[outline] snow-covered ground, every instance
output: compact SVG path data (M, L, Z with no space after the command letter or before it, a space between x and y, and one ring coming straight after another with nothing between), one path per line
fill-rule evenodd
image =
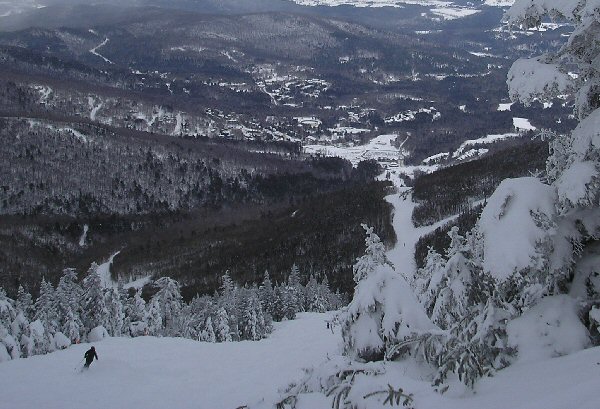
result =
M388 161L397 161L401 154L401 149L392 145L392 143L398 136L394 134L389 134L385 135L380 135L370 141L368 144L355 146L344 146L340 145L336 146L328 145L304 145L305 152L309 154L322 154L326 156L336 156L344 158L348 160L355 166L362 160L375 159L384 159Z
M328 156L340 157L348 160L355 166L360 162L364 160L374 159L380 163L384 168L388 169L393 179L397 179L397 175L404 174L412 177L416 171L429 173L438 169L440 165L419 165L411 166L403 165L403 157L408 154L402 147L403 141L398 148L392 144L399 135L391 134L384 134L376 137L368 143L364 145L342 145L344 144L332 145L311 144L303 146L306 154L316 154Z
M302 369L318 364L327 356L338 352L339 334L327 329L326 322L332 314L303 313L299 315L299 319L275 324L275 330L269 338L253 342L205 343L187 339L146 337L130 338L109 338L95 344L99 360L94 362L88 371L79 373L74 369L80 366L83 354L91 345L81 344L51 354L6 362L0 365L1 392L0 407L8 409L89 409L126 408L163 409L168 408L187 409L234 409L244 405L259 406L262 399L270 403L279 396L277 391L302 376Z
M514 117L513 120L513 126L518 130L523 130L525 131L530 130L536 130L537 128L530 123L530 120L526 118L522 118Z
M431 11L435 15L440 17L445 20L454 20L460 18L466 17L480 12L479 10L463 7L452 6L454 7L440 7L432 8Z
M140 337L136 338L108 338L95 344L99 357L87 372L78 372L84 352L89 348L89 344L74 345L67 349L46 355L4 362L0 366L2 389L0 407L14 409L92 409L121 408L234 409L245 405L249 408L271 408L280 398L280 391L303 376L303 368L318 366L329 357L339 354L340 334L327 329L326 322L332 314L304 313L297 320L277 323L273 334L265 340L212 344L177 338ZM474 392L450 391L443 395L434 392L424 372L416 370L411 361L386 364L386 373L383 377L363 380L371 387L387 388L385 381L414 395L414 407L418 409L593 409L599 408L598 383L600 376L600 346L561 357L516 364L477 384ZM331 398L316 393L300 396L297 409L331 409ZM369 409L384 408L381 397L369 400Z

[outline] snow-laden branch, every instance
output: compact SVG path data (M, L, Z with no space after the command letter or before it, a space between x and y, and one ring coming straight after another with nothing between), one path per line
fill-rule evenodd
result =
M509 10L505 13L504 20L511 25L523 25L527 27L538 26L546 15L554 19L563 19L573 22L577 21L580 15L580 10L588 3L598 3L597 0L588 1L582 0L517 0Z
M543 62L543 57L528 59L519 59L514 62L508 74L507 82L510 96L513 101L517 100L525 104L529 104L536 99L551 99L555 96L561 94L568 93L573 85L573 80L569 75L561 71L559 65Z

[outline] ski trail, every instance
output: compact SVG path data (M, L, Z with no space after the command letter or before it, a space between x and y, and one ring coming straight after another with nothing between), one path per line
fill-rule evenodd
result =
M181 134L181 130L183 122L183 118L181 114L182 113L177 113L176 118L176 124L173 132L172 135L177 136L178 136Z
M88 97L88 105L91 109L90 114L90 118L92 121L96 120L97 114L103 105L104 104L100 102L98 105L95 105L95 101L92 97Z
M109 259L104 263L99 265L97 271L99 276L100 276L102 287L107 288L116 287L117 284L112 280L110 272L110 267L114 259L121 251L117 251L109 257Z
M417 269L414 255L417 242L421 237L450 222L459 216L457 215L452 216L428 226L415 227L412 221L412 216L413 210L417 204L412 201L411 188L399 187L399 193L390 195L385 198L394 208L393 219L393 227L397 237L397 242L394 248L388 251L387 255L389 260L393 263L397 271L403 273L407 279L412 279Z
M79 246L81 247L85 246L85 244L89 227L86 223L83 228L83 231L79 241Z
M113 62L107 58L97 52L98 49L106 45L109 41L108 37L107 39L106 37L105 40L101 43L95 47L89 50L89 52L101 58L106 62L110 64L114 64L114 62Z

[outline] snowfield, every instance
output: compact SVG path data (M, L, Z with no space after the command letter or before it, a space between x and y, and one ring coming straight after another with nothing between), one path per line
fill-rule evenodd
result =
M260 405L261 399L272 403L279 395L277 390L302 377L303 368L316 365L327 356L338 352L339 334L333 334L325 325L331 314L304 313L297 320L275 323L275 329L270 338L254 342L205 343L181 338L140 337L136 338L109 338L95 344L99 360L94 362L88 371L80 373L74 370L91 344L75 345L63 351L6 362L0 365L2 396L0 403L1 409L95 409L124 408L167 409L234 409L244 405Z
M109 338L95 344L99 357L88 371L80 373L75 370L90 344L81 344L46 355L1 363L2 397L0 407L8 409L95 409L120 408L235 409L246 404L250 408L271 408L280 398L280 391L303 376L302 368L318 366L328 358L339 355L340 334L337 330L334 334L325 327L332 314L303 313L296 320L277 323L273 334L265 340L212 344L177 338L140 337L136 338ZM599 408L598 383L600 376L600 346L561 357L516 364L480 381L473 392L452 390L441 396L432 390L425 370L416 368L413 361L386 363L386 374L381 377L358 380L371 388L389 382L395 387L401 386L414 395L415 409L595 409ZM314 393L299 396L298 409L330 409L331 401L325 395ZM372 398L368 409L383 408L382 399Z

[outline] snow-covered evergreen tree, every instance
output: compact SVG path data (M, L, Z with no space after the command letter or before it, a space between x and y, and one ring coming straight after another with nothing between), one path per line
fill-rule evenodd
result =
M182 299L180 291L180 287L178 282L168 277L162 277L155 282L155 286L159 288L158 292L154 295L153 300L157 299L159 304L163 321L164 336L179 336L181 333L181 329L179 321L179 314L182 308Z
M57 313L55 299L55 291L51 283L47 281L43 278L40 287L40 293L34 305L35 310L34 319L40 321L45 329L51 333L54 333L57 329L58 325L57 320Z
M229 317L225 308L220 306L217 311L214 324L216 339L219 342L227 342L232 341L231 332L229 325Z
M385 247L378 235L373 232L373 228L369 227L365 224L362 224L363 229L365 229L367 235L365 240L366 246L365 254L358 259L356 264L353 267L353 276L355 283L359 283L364 278L374 271L377 266L384 265L390 265L385 254Z
M344 350L347 355L365 360L378 360L383 358L387 348L403 341L414 334L434 329L434 325L430 321L403 276L395 271L385 256L385 249L378 236L374 233L372 228L363 225L367 235L365 241L366 247L365 254L358 259L354 267L354 277L357 282L353 299L341 316Z
M198 337L199 341L209 342L213 343L216 342L216 336L212 322L212 317L208 316L205 321L203 325L203 329L201 331Z
M258 291L259 299L262 305L264 312L272 317L273 316L274 302L274 297L275 295L273 285L270 279L268 271L265 271L264 277Z
M554 206L553 212L546 208L536 216L534 222L548 233L544 245L540 246L535 268L539 272L537 282L543 288L534 299L564 287L577 263L582 261L579 256L585 253L585 247L594 245L600 235L600 143L598 130L600 126L600 73L598 65L600 25L599 8L597 2L592 0L567 0L556 2L537 0L517 0L504 17L509 24L530 27L540 25L544 18L566 21L575 27L564 44L555 51L531 58L517 60L509 70L508 83L511 98L527 104L535 100L547 101L560 94L571 94L575 101L574 113L581 120L575 130L568 135L557 136L551 143L551 155L547 162L545 187L548 192L537 199L538 208L547 207L546 203Z
M82 298L83 292L82 288L76 283L76 274L75 269L64 269L62 276L56 289L55 296L56 307L59 320L58 327L62 333L66 336L74 343L78 343L83 333L83 324L80 317L80 302Z
M435 300L437 294L436 291L442 276L442 272L445 262L444 258L432 247L429 247L424 267L419 269L415 275L413 282L413 287L418 298L428 312L431 313Z
M264 337L268 331L266 325L264 314L258 295L256 288L252 288L245 291L244 297L242 317L241 321L242 335L241 333L242 339L251 340L258 340Z
M0 288L0 363L2 360L15 359L21 357L21 347L17 339L13 335L14 333L12 329L14 320L17 318L17 312L14 307L14 301L8 298L3 288Z
M230 334L233 341L239 340L240 331L239 330L239 320L240 314L238 299L237 295L238 291L230 276L228 270L222 277L222 283L220 289L220 298L219 303L227 312L229 319L228 325L230 329Z
M104 290L101 283L101 279L98 273L98 265L93 262L83 282L83 291L81 308L82 310L82 320L87 333L98 326L107 327L108 312L106 306L104 295Z
M289 298L290 308L293 308L295 316L295 313L304 311L305 300L304 289L301 283L300 271L297 265L293 263L288 279L287 286L287 290Z
M123 323L125 315L123 310L123 306L119 292L116 288L110 288L105 290L104 298L107 314L105 327L110 336L116 337L122 334Z
M126 297L123 306L124 313L123 328L122 332L133 337L143 335L147 332L147 325L145 321L146 317L146 303L141 294L141 289L137 289L133 297Z
M285 288L280 285L275 285L273 293L273 300L271 304L270 309L272 315L272 319L278 322L283 320L286 316L286 309L284 305L285 292Z
M23 313L24 318L29 320L33 317L34 313L33 300L31 294L21 285L19 285L17 295L15 302L15 309Z
M159 300L154 297L150 302L147 309L146 313L145 320L144 320L147 325L148 335L152 335L157 336L163 334L163 319L161 314L161 310Z
M312 312L324 312L330 309L329 301L330 293L328 286L322 283L318 283L315 277L311 275L305 289L305 310Z

